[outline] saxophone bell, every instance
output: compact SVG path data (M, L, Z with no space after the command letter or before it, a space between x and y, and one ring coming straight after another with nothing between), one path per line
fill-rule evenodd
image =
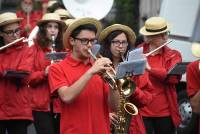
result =
M131 115L133 115L133 116L138 114L138 108L133 104L129 102L128 102L124 104L124 108L127 113Z

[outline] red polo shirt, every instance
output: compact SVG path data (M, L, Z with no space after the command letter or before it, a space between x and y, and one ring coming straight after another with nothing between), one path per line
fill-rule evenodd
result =
M199 64L200 60L196 60L198 61L191 62L187 67L186 75L187 77L187 92L189 97L191 97L195 95L200 89L200 75ZM199 134L200 134L200 124L199 126ZM199 121L200 123L200 120Z
M80 94L72 103L66 104L62 101L61 122L61 134L110 134L109 121L108 99L107 101L108 95L108 85L104 83L99 75L94 75L86 85L84 90ZM57 64L51 65L49 72L49 81L52 94L61 87L66 86L70 86L76 81L92 66L91 62L85 64L72 58L70 53L66 58L66 59Z
M147 58L148 62L152 69L148 72L149 76L149 80L151 83L151 85L144 87L143 91L144 90L149 91L153 96L151 103L150 103L141 110L141 114L146 117L156 117L171 116L174 124L175 126L179 125L180 121L180 116L178 111L178 107L176 91L175 84L177 84L180 80L181 76L171 76L167 75L167 73L177 62L181 62L182 60L181 56L179 52L175 50L173 50L167 47L163 47L162 49L162 53L158 54L154 56L148 56ZM144 53L150 52L149 51L149 44L143 43L143 44L139 45L144 47Z
M199 64L200 60L196 60L198 61L195 61L191 63L187 66L187 92L189 96L192 96L196 94L200 89L200 71L198 65L199 67Z

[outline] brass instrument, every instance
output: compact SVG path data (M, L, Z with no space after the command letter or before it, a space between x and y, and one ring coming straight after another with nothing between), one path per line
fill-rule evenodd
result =
M109 78L108 83L113 89L117 89L119 91L120 99L119 110L117 111L117 115L119 119L119 125L116 126L115 131L116 134L124 134L128 133L128 127L125 126L129 126L126 123L126 116L127 114L133 116L131 115L136 115L138 114L138 110L136 106L133 104L129 102L127 102L127 98L132 94L135 88L135 84L131 81L130 77L129 77L122 79L117 80L108 72L106 72L106 74ZM92 57L96 60L97 58L92 52L89 48L88 51ZM113 74L116 75L116 73L114 69L112 67ZM108 66L110 66L109 64Z

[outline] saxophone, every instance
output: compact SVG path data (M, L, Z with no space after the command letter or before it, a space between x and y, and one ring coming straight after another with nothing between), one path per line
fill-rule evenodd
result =
M119 110L117 112L117 118L118 116L119 123L114 129L114 134L128 134L129 130L130 123L131 121L131 117L138 114L138 110L136 106L129 102L128 103L128 98L133 92L136 86L135 87L135 83L132 82L130 77L126 77L126 78L119 80L117 80L117 85L120 97L119 108Z
M134 91L136 86L135 83L132 82L130 77L127 77L123 79L116 80L109 72L105 72L105 74L108 78L109 79L105 79L110 86L111 88L116 89L119 91L120 98L119 109L117 112L117 114L119 121L119 125L117 125L114 129L114 133L117 134L128 134L129 127L132 115L136 115L138 114L138 110L136 106L133 104L127 101L128 97L130 97L133 92ZM91 49L88 49L89 54L91 55L94 60L97 60L97 56L92 53ZM112 67L112 72L115 76L116 74L116 73L114 69Z

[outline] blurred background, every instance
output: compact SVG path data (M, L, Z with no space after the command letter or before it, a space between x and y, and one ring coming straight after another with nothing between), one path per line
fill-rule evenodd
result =
M195 44L196 45L200 45L200 0L114 0L108 13L105 17L101 19L101 21L105 27L106 26L117 23L128 25L130 27L134 30L137 36L137 44L144 40L139 33L139 29L144 25L146 19L153 16L161 16L165 18L172 26L169 38L174 41L168 46L175 49L181 52L183 58L183 62L190 62L200 58L194 56L191 51L191 46ZM177 86L177 90L179 105L179 110L181 114L182 118L182 123L178 129L177 134L197 134L197 115L193 114L191 118L187 118L188 106L188 97L185 91L187 85L185 76L184 74L181 82ZM0 12L12 11L15 12L20 9L20 0L0 0ZM95 8L103 8L105 5L102 0L73 0L83 4L83 7L86 2L93 2L93 3L97 2L99 4L94 4L93 7L92 12L96 12ZM43 10L43 3L48 2L48 0L35 0L35 10ZM31 134L35 134L33 126L31 126L29 132ZM65 3L64 0L58 0L61 4ZM70 6L75 6L73 5L67 5ZM63 6L66 7L66 5Z

